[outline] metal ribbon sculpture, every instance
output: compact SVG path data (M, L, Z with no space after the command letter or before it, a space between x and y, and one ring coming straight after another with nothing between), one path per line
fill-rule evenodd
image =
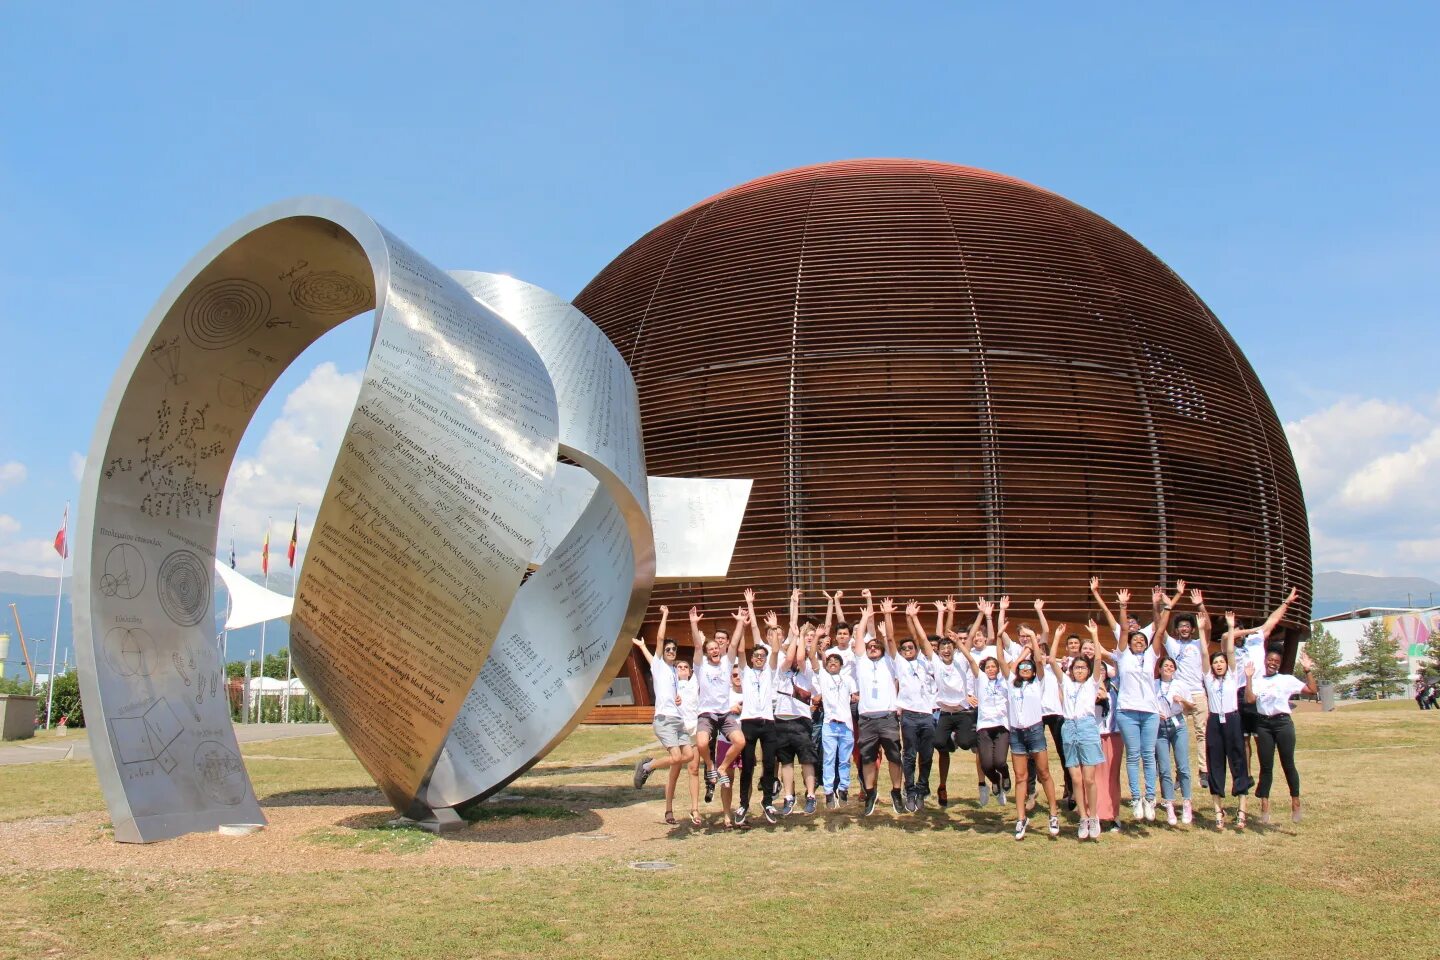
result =
M656 576L656 547L634 383L619 353L588 319L560 298L505 276L443 273L360 211L337 201L308 198L268 207L225 230L172 281L131 345L107 396L87 463L81 502L89 505L76 541L75 637L92 751L118 841L146 842L235 822L264 822L237 747L213 625L212 567L223 488L240 439L261 398L305 347L349 317L374 309L375 327L363 383L322 502L296 590L290 639L294 667L396 810L420 821L459 822L451 808L497 791L559 743L603 693L640 623ZM750 481L657 481L676 541L669 549L673 577L724 576ZM709 544L696 543L694 515L714 519Z

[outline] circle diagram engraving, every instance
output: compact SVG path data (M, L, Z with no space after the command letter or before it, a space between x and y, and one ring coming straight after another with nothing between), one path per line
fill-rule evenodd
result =
M291 286L289 296L294 305L310 313L320 315L351 315L373 306L373 296L371 290L354 278L336 271L317 271L295 279Z
M127 543L121 543L111 548L106 557L99 583L100 593L106 597L125 600L132 600L139 596L146 583L146 566L142 555L136 547Z
M205 740L198 745L194 754L193 763L198 783L203 793L217 803L228 806L238 805L245 797L247 792L247 780L243 764L239 756L217 741Z
M193 626L201 622L209 609L211 585L208 567L195 552L182 549L170 553L161 564L157 578L157 592L162 609L170 619L180 626Z
M121 677L150 676L155 665L156 657L154 640L146 630L136 627L116 626L107 631L105 638L105 652L107 660Z
M211 282L195 293L185 307L183 321L186 335L193 344L207 350L224 349L244 341L263 325L270 313L270 297L266 290L255 282L240 277Z

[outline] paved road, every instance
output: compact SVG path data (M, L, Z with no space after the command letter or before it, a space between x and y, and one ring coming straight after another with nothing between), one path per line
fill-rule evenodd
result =
M41 740L7 741L0 745L0 766L18 764L51 762L69 759L90 760L88 735L82 730L77 730L62 738L48 738ZM333 735L335 731L331 724L236 724L234 728L240 744L309 736Z

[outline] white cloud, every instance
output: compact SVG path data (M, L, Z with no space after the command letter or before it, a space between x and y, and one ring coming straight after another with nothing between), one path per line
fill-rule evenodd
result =
M261 546L267 518L271 518L271 572L287 571L286 550L297 504L300 518L299 539L302 556L342 438L361 385L361 372L341 373L331 361L320 364L286 399L280 416L268 427L253 457L238 458L232 466L223 501L218 557L228 559L233 526L238 569L247 574L259 573Z
M11 516L7 514L0 514L0 538L10 537L19 532L20 528L20 523Z
M24 464L17 461L8 461L0 465L0 493L18 486L25 481L28 471Z
M1337 569L1363 573L1426 576L1440 580L1440 401L1440 397L1414 405L1374 399L1346 398L1286 426L1307 500L1317 570Z

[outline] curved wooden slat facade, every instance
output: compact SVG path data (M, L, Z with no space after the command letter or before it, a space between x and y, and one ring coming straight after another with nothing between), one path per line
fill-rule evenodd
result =
M1061 197L1016 179L972 168L908 160L857 160L801 168L751 181L696 205L641 237L591 281L574 302L608 334L630 364L639 388L649 471L657 475L754 478L755 486L727 582L659 587L652 603L669 603L678 618L671 636L686 641L683 610L693 603L726 622L742 587L754 586L763 606L781 609L792 586L807 591L807 614L823 615L822 587L846 589L852 613L862 585L897 598L1012 594L1018 616L1044 596L1053 621L1081 621L1092 613L1086 579L1100 574L1109 592L1126 585L1148 608L1148 585L1182 576L1206 590L1209 609L1262 617L1292 584L1302 591L1285 624L1293 638L1308 624L1312 572L1306 513L1291 451L1266 393L1234 341L1199 297L1155 256L1118 227Z

